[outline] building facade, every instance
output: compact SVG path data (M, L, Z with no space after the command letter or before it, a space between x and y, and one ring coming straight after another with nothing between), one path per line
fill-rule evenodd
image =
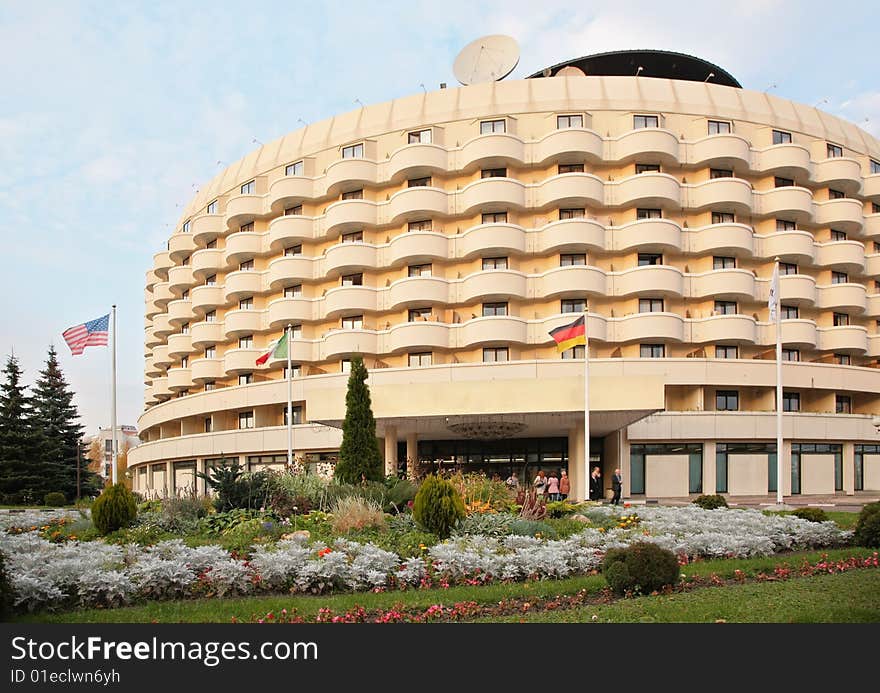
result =
M101 454L100 460L91 459L92 469L104 479L112 478L112 459L113 441L112 428L108 427L98 429L97 435L84 437L89 444L86 448L87 452L96 439L99 443ZM129 425L121 425L116 427L118 451L128 453L140 443L137 427Z
M311 465L332 461L340 443L348 363L354 354L364 355L387 471L436 460L506 476L512 469L527 478L540 469L568 468L575 489L583 487L583 346L559 355L548 332L587 311L590 358L591 462L602 466L607 487L615 467L623 469L625 496L654 498L720 492L734 495L775 493L775 330L766 306L775 257L780 259L784 398L783 492L803 495L880 489L880 439L873 421L880 407L880 143L852 123L776 96L745 90L720 68L688 56L644 52L568 62L530 78L421 93L317 122L258 149L201 188L146 276L146 409L139 421L141 444L128 455L135 490L160 493L193 484L195 471L232 458L251 468L282 467L287 453L285 361L254 362L288 324L293 326L294 450Z

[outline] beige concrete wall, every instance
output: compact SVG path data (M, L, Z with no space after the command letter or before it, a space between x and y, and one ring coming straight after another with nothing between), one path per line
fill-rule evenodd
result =
M758 454L752 455L738 454L728 456L728 494L733 495L761 495L768 493L768 460L767 455Z
M689 455L648 455L645 461L645 495L650 498L679 497L687 497L689 493Z
M863 490L880 491L880 455L872 454L863 456Z
M835 490L834 477L834 456L830 454L801 454L801 491L802 495L821 494L834 494Z

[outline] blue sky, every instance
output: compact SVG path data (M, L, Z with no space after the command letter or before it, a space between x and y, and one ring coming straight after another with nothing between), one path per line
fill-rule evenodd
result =
M457 50L483 33L509 33L519 41L522 57L513 79L568 58L614 49L654 48L692 53L728 69L747 89L766 90L841 115L880 136L880 97L872 3L757 0L578 3L553 1L335 2L51 2L29 3L0 0L0 86L0 215L8 260L0 279L7 313L0 339L3 359L14 349L30 383L43 363L48 345L55 342L88 432L109 424L109 349L93 348L73 358L60 336L65 327L103 315L115 301L119 307L119 423L135 424L142 409L144 276L195 189L250 150L310 122L370 104L455 82L451 68Z

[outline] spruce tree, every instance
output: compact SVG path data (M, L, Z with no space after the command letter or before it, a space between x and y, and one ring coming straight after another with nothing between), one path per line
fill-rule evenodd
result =
M44 475L39 463L35 464L37 440L30 423L30 405L25 386L21 383L22 373L17 357L10 355L2 372L6 379L0 386L0 495L6 503L33 503L43 498L41 492L44 482Z
M346 413L343 425L343 437L340 450L339 460L336 466L335 478L342 483L359 483L363 474L368 480L377 481L382 479L382 463L376 433L376 424L371 408L371 397L366 381L368 374L361 357L357 356L352 359L346 397Z

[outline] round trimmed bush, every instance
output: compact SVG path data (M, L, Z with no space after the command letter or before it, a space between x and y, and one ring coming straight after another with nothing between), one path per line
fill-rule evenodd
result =
M637 542L627 547L618 549L610 549L606 554L603 564L602 572L612 590L617 594L636 593L647 594L669 585L674 585L679 581L680 569L675 553L648 542Z
M130 526L137 517L137 503L134 494L122 483L118 483L105 489L92 506L92 520L95 526L103 536L122 528Z
M60 507L66 505L66 497L64 493L60 492L50 492L45 495L43 501L45 506L56 507Z
M443 539L449 537L456 524L465 517L465 510L463 500L455 487L450 481L435 475L430 475L424 480L416 494L413 505L413 517L421 527Z
M534 537L540 535L540 537L547 539L557 539L557 533L553 526L541 521L522 519L517 519L510 523L509 531L511 535L530 536Z
M699 495L692 503L706 510L711 510L719 508L727 508L728 505L723 495L717 494Z
M793 515L801 519L807 520L811 522L824 522L828 520L828 517L824 510L820 508L810 507L805 507L803 508L799 508L792 512Z
M861 511L855 527L853 540L855 544L868 547L880 547L880 502L866 504Z

